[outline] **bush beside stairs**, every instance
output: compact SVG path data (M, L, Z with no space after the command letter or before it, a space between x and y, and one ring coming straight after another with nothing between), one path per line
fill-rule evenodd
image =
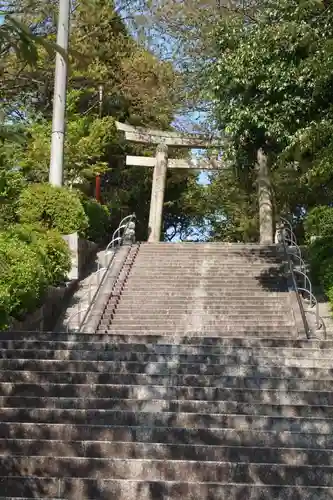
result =
M298 330L280 255L275 247L217 244L160 244L133 246L129 264L125 262L121 280L108 299L96 331L90 334L33 334L5 332L1 335L0 389L0 500L12 498L86 500L283 500L333 500L333 341L307 341Z

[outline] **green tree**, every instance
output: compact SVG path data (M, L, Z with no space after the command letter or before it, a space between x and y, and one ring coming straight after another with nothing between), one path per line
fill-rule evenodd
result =
M316 203L316 199L329 200L332 195L332 155L333 149L332 130L333 38L333 1L261 0L255 3L255 8L235 12L220 18L212 33L215 44L215 54L209 73L216 120L219 127L228 136L229 146L224 155L237 171L244 170L250 178L255 165L258 148L262 148L269 157L272 172L273 192L276 213L287 212L299 216ZM244 176L240 175L238 183L241 191ZM257 188L253 183L253 192Z

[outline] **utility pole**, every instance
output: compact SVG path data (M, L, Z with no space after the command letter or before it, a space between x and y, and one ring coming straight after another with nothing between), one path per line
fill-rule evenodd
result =
M96 201L101 202L101 181L100 174L98 173L95 178L95 195ZM99 118L102 118L103 112L103 85L99 85Z
M50 184L57 186L63 185L63 171L64 151L65 129L66 96L67 86L67 62L58 51L56 55L55 80L54 87L53 112L52 126L51 149L49 177ZM65 53L68 54L69 26L71 0L59 0L58 26L57 35L57 45L62 48Z

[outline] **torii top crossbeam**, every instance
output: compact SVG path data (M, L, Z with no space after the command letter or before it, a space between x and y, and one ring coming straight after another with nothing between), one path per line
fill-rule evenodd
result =
M222 139L210 138L206 136L201 136L197 134L186 134L173 131L164 131L153 129L147 129L140 127L136 127L118 122L116 122L117 129L125 133L125 138L130 141L133 142L149 144L163 144L168 146L204 149L218 147L222 147L225 142Z

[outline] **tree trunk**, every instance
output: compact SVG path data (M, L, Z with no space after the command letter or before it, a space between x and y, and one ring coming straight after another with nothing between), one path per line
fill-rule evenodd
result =
M273 209L271 195L271 187L267 155L260 148L257 153L257 162L258 184L259 215L260 235L260 244L266 245L273 244Z

